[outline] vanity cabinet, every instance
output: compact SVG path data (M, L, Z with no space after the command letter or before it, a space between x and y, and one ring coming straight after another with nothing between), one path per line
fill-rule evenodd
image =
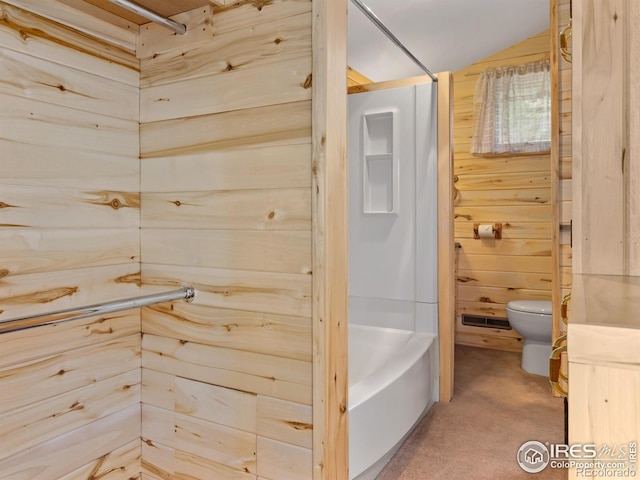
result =
M575 275L571 303L571 312L568 329L569 391L569 444L574 445L594 444L599 453L597 461L624 461L630 469L638 466L638 459L633 453L640 441L640 277L597 275ZM585 478L584 473L575 468L570 470L569 478Z

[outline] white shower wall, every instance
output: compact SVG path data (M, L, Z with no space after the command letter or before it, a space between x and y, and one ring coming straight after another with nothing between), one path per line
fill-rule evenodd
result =
M437 85L428 83L414 86L349 95L349 316L352 323L437 333L437 181L436 174L437 146Z

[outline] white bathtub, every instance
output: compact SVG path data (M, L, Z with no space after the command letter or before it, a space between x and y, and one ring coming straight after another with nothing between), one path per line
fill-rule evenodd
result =
M437 377L437 336L429 333L416 333L411 331L359 325L349 325L349 457L350 479L367 480L375 478L399 447L416 423L434 402L434 384Z

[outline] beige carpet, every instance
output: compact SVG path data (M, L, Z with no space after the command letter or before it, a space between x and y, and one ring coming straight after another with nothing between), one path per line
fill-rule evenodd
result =
M540 473L530 474L522 471L516 461L517 451L524 442L531 440L554 443L564 443L564 404L562 399L551 397L548 379L524 372L520 367L520 354L456 345L455 358L455 393L451 404L438 403L428 413L376 480L461 480L465 479L484 480L558 480L567 478L566 470L547 468Z

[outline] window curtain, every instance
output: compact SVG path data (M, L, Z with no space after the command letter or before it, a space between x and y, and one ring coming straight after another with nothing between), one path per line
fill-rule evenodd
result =
M471 149L471 153L482 154L523 153L549 151L551 146L550 107L550 64L548 60L529 64L489 69L484 70L476 84L474 99L474 129Z

